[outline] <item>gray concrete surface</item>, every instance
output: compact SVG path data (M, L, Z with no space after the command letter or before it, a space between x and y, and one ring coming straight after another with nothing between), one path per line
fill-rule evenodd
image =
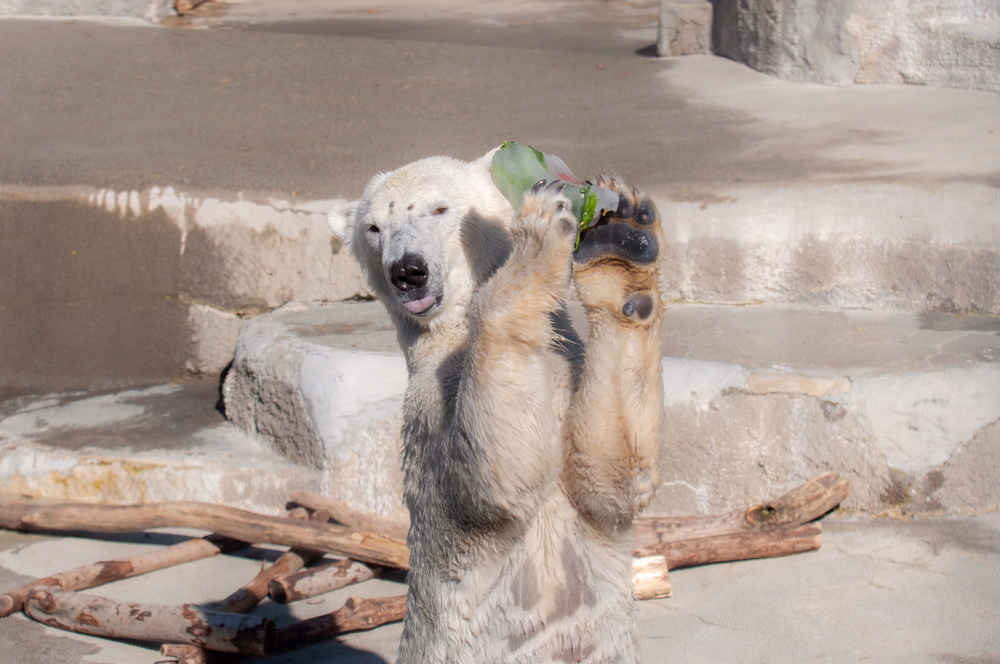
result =
M781 664L878 662L888 664L996 664L1000 647L1000 515L908 521L825 519L823 545L818 551L784 558L720 564L672 571L673 598L638 603L640 651L645 662L733 663L762 662ZM169 531L147 536L73 537L10 533L0 534L0 584L5 587L89 562L127 556L178 541ZM256 548L114 583L86 592L123 600L174 603L217 600L249 580L259 568L261 559L273 559L277 552ZM24 664L74 663L149 664L163 660L151 645L109 641L62 632L35 624L19 613L0 620L0 645L8 661ZM390 625L249 662L393 663L401 627ZM377 579L316 598L283 606L265 602L254 612L272 617L280 624L337 609L349 595L376 596L405 592L401 581Z
M393 1L374 9L364 2L329 4L304 0L260 0L223 7L212 2L167 29L75 21L0 21L0 144L0 236L0 307L0 362L8 368L0 382L4 394L136 384L222 370L233 343L236 321L293 300L337 300L364 293L358 274L322 225L322 211L335 201L354 198L372 174L433 153L473 158L513 137L561 155L580 173L616 172L652 193L669 220L671 298L724 303L802 300L845 307L1000 312L997 210L1000 179L1000 98L991 93L903 86L826 87L775 80L720 57L649 58L657 33L657 4L496 2L472 5L444 0L417 7Z

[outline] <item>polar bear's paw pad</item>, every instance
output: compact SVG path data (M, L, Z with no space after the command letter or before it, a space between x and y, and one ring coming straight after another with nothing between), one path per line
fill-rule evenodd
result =
M650 294L646 292L638 292L628 296L622 308L622 314L627 318L635 318L639 320L646 320L651 314L653 310L653 300Z
M574 254L574 262L582 266L609 260L622 260L634 266L648 266L655 263L658 257L659 247L654 224L658 224L659 217L651 201L644 197L635 189L629 190L612 178L606 183L603 177L598 177L595 182L598 186L609 188L619 194L619 204L617 210L606 214L595 224L583 231L579 247Z

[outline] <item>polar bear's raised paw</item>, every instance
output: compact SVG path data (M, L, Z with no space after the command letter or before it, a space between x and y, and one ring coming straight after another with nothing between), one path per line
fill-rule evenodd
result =
M592 308L613 308L619 318L635 323L644 323L655 313L659 297L657 262L662 241L659 215L652 201L634 188L630 189L613 179L599 176L594 182L619 194L618 210L603 215L599 221L584 231L579 246L573 255L574 273L578 291L585 306Z
M568 239L575 233L576 224L571 211L571 204L568 198L563 194L564 184L558 181L550 182L542 179L526 193L515 219L512 230L516 240L525 233L534 234L543 245L548 238L560 245L569 245Z

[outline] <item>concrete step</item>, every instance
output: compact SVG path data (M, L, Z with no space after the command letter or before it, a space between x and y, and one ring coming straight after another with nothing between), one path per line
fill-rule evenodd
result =
M219 503L266 513L283 513L292 491L319 489L319 474L292 462L263 445L227 421L216 407L220 394L216 384L189 384L164 384L121 391L59 393L33 397L23 397L0 403L0 493L117 504L186 500Z
M662 468L664 483L651 510L661 513L718 512L776 495L820 472L832 469L850 478L854 489L846 507L874 513L887 509L957 512L997 509L1000 497L1000 321L995 317L928 313L859 311L784 305L731 306L686 304L671 307L666 316L663 363L666 410L671 420ZM227 414L237 426L260 437L281 454L321 469L323 490L363 511L394 515L401 510L398 439L406 370L387 315L377 302L290 305L243 323L234 363L223 388ZM572 309L578 328L586 331L581 308Z
M655 40L657 6L581 0L554 13L538 3L500 1L476 5L448 0L423 9L393 0L375 14L308 0L264 0L230 5L198 30L170 30L79 21L0 20L0 60L19 64L0 70L0 145L0 335L0 396L163 382L185 374L217 374L232 357L240 320L292 301L338 300L364 293L357 269L326 228L322 217L333 203L357 197L371 175L435 153L471 160L510 137L561 155L579 174L616 173L652 194L665 218L667 289L672 300L717 303L787 302L838 307L1000 313L1000 97L990 92L899 85L829 86L776 79L721 57L702 55L660 59L636 55ZM178 76L176 62L216 62ZM73 149L54 150L52 136ZM616 99L616 104L591 104L598 97ZM460 137L451 128L470 122Z

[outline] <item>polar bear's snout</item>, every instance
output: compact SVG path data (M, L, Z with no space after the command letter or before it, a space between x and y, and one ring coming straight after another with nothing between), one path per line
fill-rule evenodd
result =
M425 287L428 280L428 266L422 257L416 254L408 253L391 265L390 270L390 279L393 286L397 289L404 292L413 291Z
M397 292L397 296L405 308L412 314L419 315L429 312L438 299L433 295L426 295L429 276L429 269L425 260L419 255L407 252L403 257L392 263L389 269L390 282Z

